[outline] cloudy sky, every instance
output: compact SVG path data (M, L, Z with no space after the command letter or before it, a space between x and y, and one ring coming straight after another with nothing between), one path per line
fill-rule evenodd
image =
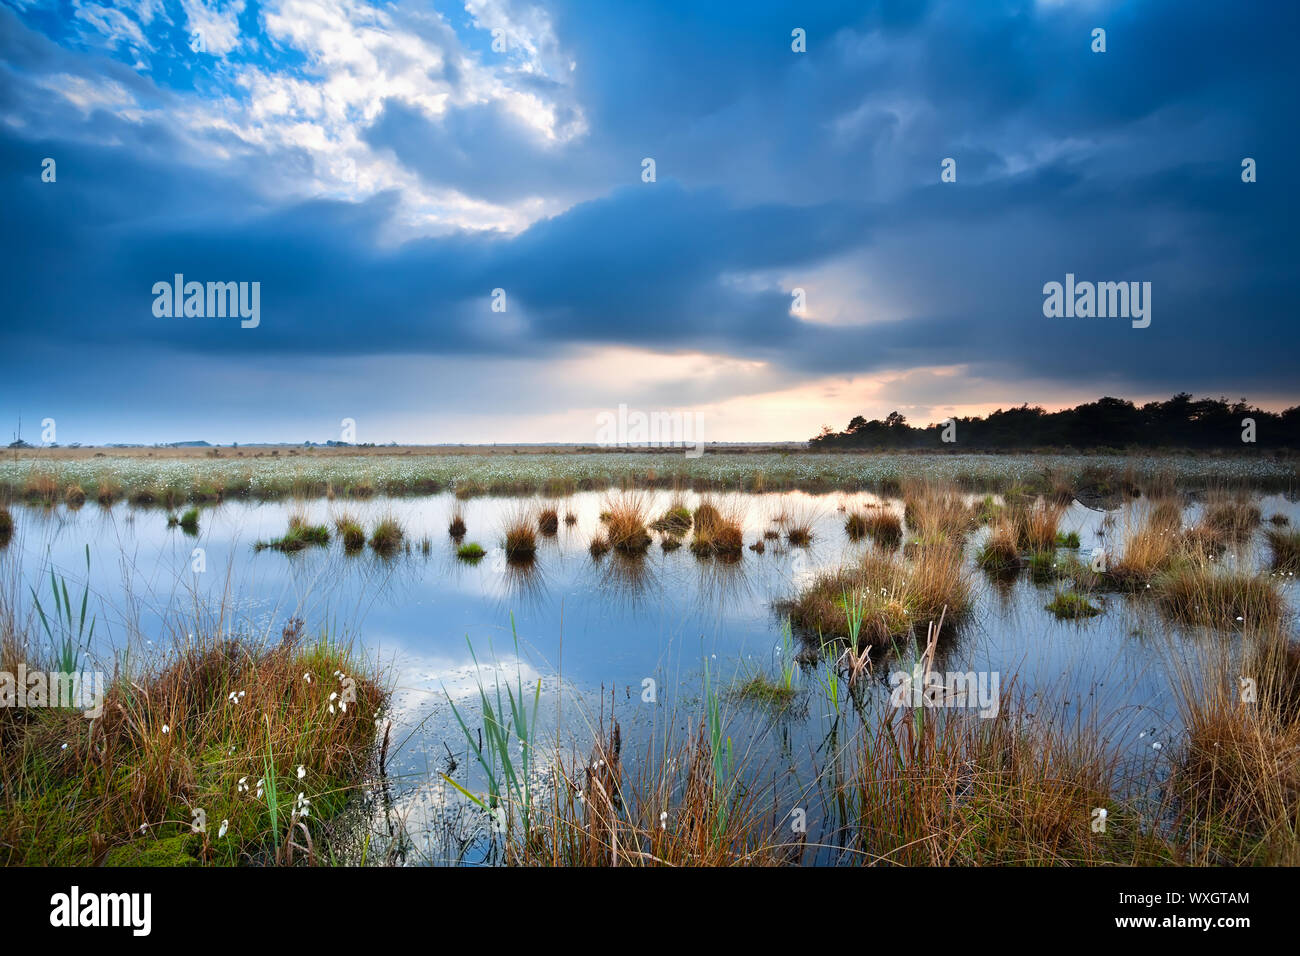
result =
M1217 0L858 0L841 3L706 2L249 0L0 0L0 179L3 191L0 422L6 442L20 414L29 441L54 417L59 442L327 440L351 417L360 442L595 441L599 414L618 407L697 413L709 440L790 440L898 409L916 423L1028 402L1058 407L1108 394L1147 400L1183 390L1282 407L1297 403L1295 116L1300 18L1293 0L1227 4ZM1151 326L1137 330L1124 318L1045 318L1043 286L1070 273L1082 280L1151 282ZM153 286L180 273L188 280L260 282L260 325L242 329L238 318L155 316ZM1256 160L1257 182L1242 182L1243 158ZM940 182L943 159L955 159L956 182ZM1105 53L1093 52L1093 29L1105 29ZM505 290L505 311L493 311L493 289Z

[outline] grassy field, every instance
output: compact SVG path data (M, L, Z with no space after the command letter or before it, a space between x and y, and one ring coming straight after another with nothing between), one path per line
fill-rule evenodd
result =
M912 479L950 482L965 490L1020 490L1046 493L1068 491L1083 498L1176 487L1181 490L1227 486L1286 491L1298 487L1296 459L1286 456L1138 455L875 453L818 453L762 450L707 453L695 459L662 450L579 452L535 448L430 452L426 450L290 448L278 449L137 449L129 450L58 449L12 452L0 460L0 500L42 502L93 500L106 505L120 499L169 507L234 498L265 500L281 498L429 494L452 489L463 498L484 494L558 494L615 487L671 487L760 491L799 489L810 491L861 490L895 492Z

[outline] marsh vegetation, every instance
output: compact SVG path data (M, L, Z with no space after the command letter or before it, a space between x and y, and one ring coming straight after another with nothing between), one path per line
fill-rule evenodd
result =
M1249 484L1182 485L1166 471L1120 470L1113 496L1100 499L1069 479L1094 463L985 485L914 475L871 489L746 491L755 475L734 484L655 479L588 488L570 474L542 476L531 490L493 498L493 480L462 474L419 497L392 493L381 470L360 475L347 459L325 495L306 480L299 496L208 497L200 510L183 491L213 480L200 461L186 481L76 476L96 502L79 508L67 498L68 474L21 485L0 512L3 671L70 663L108 674L104 716L92 721L69 709L0 709L0 851L8 862L128 863L883 864L1254 864L1299 862L1300 657L1295 640L1296 500ZM956 704L954 686L916 690L930 674L998 677L978 706ZM77 612L84 592L97 636L82 641ZM157 508L166 508L186 535L168 532ZM193 810L203 809L208 829L192 830ZM343 710L343 678L356 681Z

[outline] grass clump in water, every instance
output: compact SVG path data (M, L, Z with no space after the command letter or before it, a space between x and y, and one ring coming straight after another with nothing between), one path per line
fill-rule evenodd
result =
M330 537L328 529L323 525L311 525L302 512L297 512L290 516L288 531L280 538L256 543L255 550L273 549L288 553L300 551L312 545L323 546L328 544Z
M366 540L365 530L355 516L350 513L346 513L336 518L334 522L336 532L341 536L345 552L352 554L359 552L365 546Z
M751 677L736 689L735 696L741 700L762 705L777 711L783 711L789 708L797 696L797 691L784 683L776 681L764 674L760 673Z
M401 544L404 538L404 532L402 526L394 516L389 515L382 518L373 527L369 541L370 547L378 554L387 556L393 554Z
M865 537L869 537L882 546L891 549L896 548L901 542L903 534L902 521L895 513L881 506L851 512L846 520L845 529L851 540L860 540Z
M502 546L508 561L519 563L531 562L535 557L537 545L534 523L525 510L508 517L502 542Z
M692 552L700 557L715 556L732 560L742 555L744 546L743 535L743 521L738 509L734 507L721 508L710 500L700 503L694 515L694 533L690 547Z
M635 493L624 493L616 498L610 500L606 506L605 533L611 548L622 553L635 555L644 554L651 544L651 539L646 526L647 505L643 497Z
M1090 602L1086 596L1076 591L1062 591L1057 593L1052 602L1045 606L1045 609L1053 613L1059 620L1074 620L1092 617L1102 613L1101 609Z
M976 555L976 561L979 567L991 573L1004 573L1018 570L1022 564L1017 546L1017 535L1015 525L1008 520L1002 519L991 528L985 541Z
M651 529L668 534L680 536L684 535L691 530L693 519L691 511L684 503L674 502L663 514L650 525Z
M1271 564L1274 570L1294 572L1300 570L1300 531L1286 531L1275 528L1270 528L1264 534L1269 547L1271 556Z
M456 552L458 559L470 563L476 563L482 559L486 553L485 549L477 543L473 542L470 542L459 545Z
M1210 563L1184 560L1159 576L1152 585L1158 605L1168 616L1179 623L1215 629L1235 630L1273 628L1280 626L1285 614L1285 605L1274 580L1266 575L1235 570Z

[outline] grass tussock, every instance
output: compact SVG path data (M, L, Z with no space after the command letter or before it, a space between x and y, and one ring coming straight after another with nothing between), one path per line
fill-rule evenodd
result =
M1209 531L1234 543L1244 542L1262 522L1262 513L1259 507L1243 497L1218 495L1212 497L1207 501L1202 519L1202 523Z
M967 505L961 493L954 488L929 482L913 482L903 488L904 506L904 522L920 541L960 540L977 525L977 513L975 509Z
M1021 549L1033 553L1049 553L1057 547L1058 527L1064 510L1057 502L1041 499L1026 506L1015 508L1017 522L1018 544Z
M1102 613L1101 609L1090 601L1086 595L1076 591L1059 591L1051 602L1044 607L1059 620L1078 620L1093 617Z
M372 529L369 541L370 547L378 554L385 556L394 554L403 541L405 536L403 528L395 516L387 515L376 522Z
M208 639L182 644L149 672L112 683L106 690L102 718L90 721L80 711L51 708L0 711L0 864L177 866L321 862L330 858L336 820L370 774L375 762L377 717L388 695L346 647L327 640L301 641L301 622L293 623L278 643ZM200 833L191 829L200 818L207 821Z
M604 533L610 548L623 554L640 555L646 552L652 541L647 528L648 506L645 496L635 492L624 492L609 499L605 507L606 520Z
M538 529L541 534L545 536L555 536L558 532L560 519L558 509L552 506L545 506L540 511L538 515Z
M942 618L945 630L965 620L972 606L972 590L959 545L925 548L914 560L905 560L893 555L869 554L856 565L820 575L789 604L791 623L805 632L817 635L819 640L835 638L847 639L859 645L885 645L923 629Z
M1016 570L1022 565L1018 547L1018 534L1014 523L1007 519L1001 519L991 527L987 536L976 555L976 563L984 570L993 573L1003 573Z
M344 513L333 519L336 532L341 537L345 552L354 554L362 550L366 542L366 535L364 529L354 514Z
M1274 580L1267 575L1235 570L1206 562L1188 561L1178 563L1159 576L1153 584L1158 606L1172 619L1182 624L1221 630L1275 629L1283 622L1285 605Z
M685 535L691 530L693 522L692 513L683 500L675 499L661 516L653 521L650 526L654 530L666 534L680 537Z
M255 550L272 549L287 553L298 552L310 546L327 546L330 539L328 528L323 525L314 525L310 523L305 513L300 511L296 511L289 516L288 528L285 534L279 538L268 541L260 541L255 544Z
M1108 574L1119 586L1134 589L1148 585L1168 570L1185 547L1187 539L1172 528L1151 522L1143 526L1124 540L1122 557L1109 568Z
M453 540L458 541L464 537L467 532L467 528L462 511L457 507L452 513L448 528L448 534Z
M1211 865L1297 865L1300 861L1300 762L1295 758L1300 749L1300 650L1280 630L1263 635L1236 667L1224 654L1177 662L1177 680L1187 737L1175 756L1171 790L1178 795L1178 826L1192 848L1192 862Z
M53 505L57 500L59 493L59 483L56 477L46 472L33 472L26 477L22 486L21 495L28 503L36 504Z
M67 506L71 508L79 508L86 502L87 496L83 488L78 483L71 483L65 488L64 495L64 501Z
M700 557L714 556L733 560L741 556L744 548L743 529L743 515L738 504L721 504L711 501L703 501L694 513L694 532L690 546L692 553Z
M535 523L527 511L518 511L507 518L502 540L502 546L508 561L519 563L530 562L535 558L537 547L537 535L535 529Z
M1100 734L1071 733L1061 721L1026 720L1022 709L1004 698L997 715L987 719L958 712L940 721L921 711L882 721L876 732L864 734L855 764L837 789L854 837L852 847L855 858L867 864L937 866L1010 865L1147 865L1172 862L1173 852L1163 840L1147 835L1137 812L1118 799L1118 757L1104 748ZM1090 824L1098 807L1107 811L1105 833L1095 832Z
M901 543L903 535L902 520L891 510L883 506L876 506L850 512L845 522L845 532L854 541L869 537L883 548L894 549Z
M477 543L473 542L468 542L459 545L456 552L457 558L462 561L473 564L475 564L482 560L486 553L485 549Z
M794 547L809 547L813 538L813 529L817 516L814 509L803 503L792 503L783 510L776 521L784 533L787 545Z
M1269 547L1272 567L1278 571L1293 572L1300 571L1300 530L1283 530L1276 527L1265 530L1265 539Z
M10 510L7 506L0 504L0 546L4 546L8 544L13 536L15 528L15 524L13 516Z

